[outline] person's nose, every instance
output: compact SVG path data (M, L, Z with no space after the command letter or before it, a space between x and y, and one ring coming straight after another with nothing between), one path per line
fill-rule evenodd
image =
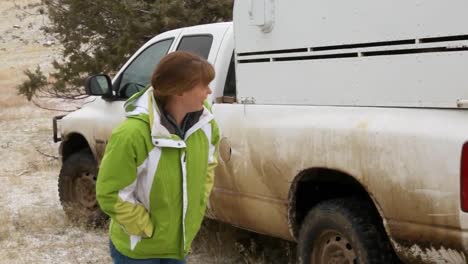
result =
M212 94L212 91L210 87L207 87L207 94Z

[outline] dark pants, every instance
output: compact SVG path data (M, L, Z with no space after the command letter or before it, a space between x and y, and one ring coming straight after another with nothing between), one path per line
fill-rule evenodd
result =
M156 258L148 259L136 259L130 258L120 253L115 247L111 241L110 244L110 253L113 260L114 264L186 264L185 260L169 259Z

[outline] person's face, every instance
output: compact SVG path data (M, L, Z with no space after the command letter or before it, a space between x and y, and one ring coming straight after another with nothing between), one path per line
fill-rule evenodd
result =
M203 103L212 92L208 85L205 85L201 83L200 83L196 85L191 89L181 94L184 106L188 112L193 112L201 110L203 107Z

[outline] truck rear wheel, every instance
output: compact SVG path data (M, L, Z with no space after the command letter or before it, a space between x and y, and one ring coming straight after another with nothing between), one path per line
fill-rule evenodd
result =
M73 154L64 161L59 177L58 186L60 201L67 216L73 224L83 224L87 226L102 226L106 221L107 216L101 212L96 200L95 189L97 174L97 165L92 155L89 151L82 151Z
M348 264L366 263L370 264L393 263L400 263L391 246L381 224L377 220L376 214L371 206L367 203L354 198L348 198L344 199L338 199L321 202L308 213L301 228L298 247L298 255L302 264L318 264L339 263Z

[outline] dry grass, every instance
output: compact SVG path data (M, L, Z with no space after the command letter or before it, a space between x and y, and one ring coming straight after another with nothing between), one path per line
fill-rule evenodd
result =
M276 263L287 264L291 264L295 263L296 255L296 247L295 243L254 233L236 228L227 224L208 219L205 219L201 229L193 244L193 255L188 259L198 263L234 263L257 264L272 264Z
M0 107L1 109L12 108L16 108L24 106L28 104L28 102L25 97L11 96L9 97L4 98L6 97L0 99Z
M17 71L15 68L9 67L11 68L0 68L0 84L2 88L2 92L0 94L0 111L3 112L7 108L12 108L21 107L27 105L28 101L23 97L17 96L17 92L15 88L14 84L18 82L16 79ZM0 53L0 56L5 55Z

